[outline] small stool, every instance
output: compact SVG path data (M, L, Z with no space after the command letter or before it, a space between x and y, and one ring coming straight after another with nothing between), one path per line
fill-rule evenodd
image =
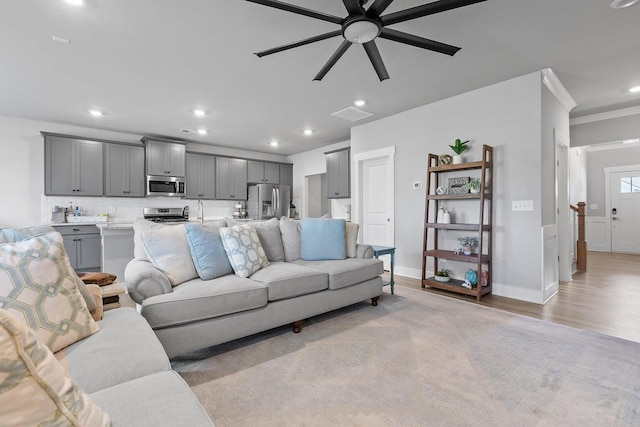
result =
M390 247L374 245L371 245L374 252L374 256L377 260L381 255L390 255L390 281L383 281L383 286L390 285L391 289L391 294L394 295L394 269L395 251L395 247Z

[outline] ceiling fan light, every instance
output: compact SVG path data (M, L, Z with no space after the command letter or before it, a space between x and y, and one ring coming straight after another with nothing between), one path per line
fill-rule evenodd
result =
M373 40L380 34L380 27L376 22L368 20L358 20L346 24L343 30L343 37L352 43L364 44Z
M613 9L620 9L625 8L634 4L638 2L640 0L613 0L610 6Z

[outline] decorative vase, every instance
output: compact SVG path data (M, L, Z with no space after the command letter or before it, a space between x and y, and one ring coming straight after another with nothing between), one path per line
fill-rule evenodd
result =
M477 194L481 191L478 189L472 189L474 188L470 189L470 193L475 194Z
M454 155L452 160L452 164L460 164L464 163L464 156L461 154L457 155Z
M466 247L463 247L463 254L466 255L471 255L472 253L472 248L468 246L464 246Z
M450 224L451 222L451 214L447 211L445 209L443 216L443 218L442 223L446 224Z
M444 215L445 211L444 208L440 207L438 210L437 214L437 218L436 222L439 223L443 223L444 219Z

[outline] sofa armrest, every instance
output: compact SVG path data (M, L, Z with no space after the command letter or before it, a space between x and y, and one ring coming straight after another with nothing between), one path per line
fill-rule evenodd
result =
M172 287L166 275L155 267L148 261L133 259L126 266L124 275L127 288L129 295L136 303L141 304L146 299L153 296L172 292Z
M356 247L356 258L369 259L373 258L374 256L373 246L366 244L357 244Z
M100 286L93 284L87 284L86 287L89 292L93 298L96 307L90 312L94 320L97 321L101 320L103 316L103 305L102 292Z

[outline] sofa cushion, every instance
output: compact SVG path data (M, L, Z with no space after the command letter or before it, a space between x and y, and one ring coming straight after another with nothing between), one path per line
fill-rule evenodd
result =
M261 222L253 222L249 224L256 230L268 260L271 262L285 261L285 257L280 230L279 219L273 218L269 220Z
M302 260L310 260L346 259L346 242L345 219L306 218L301 221L301 247L300 252Z
M146 320L132 308L120 308L104 312L103 320L98 322L101 331L56 353L56 357L65 367L72 380L86 391L90 393L133 379L158 372L169 370L170 366L169 360L161 344Z
M173 292L148 298L143 302L141 312L153 328L157 329L204 320L261 307L267 304L268 298L267 287L253 280L233 275L228 275L208 281L197 279L191 280L173 288Z
M299 260L294 263L321 270L329 274L329 289L335 290L356 284L383 274L383 264L381 260L373 259L348 258L344 260L327 260L313 261Z
M323 290L328 289L328 277L327 273L311 268L291 263L278 262L273 263L253 274L250 278L260 282L268 288L268 297L269 301L273 301L290 298Z
M347 258L353 258L357 257L357 241L359 228L359 224L351 222L347 222L346 225L346 242Z
M23 426L54 425L110 426L109 416L85 393L66 376L64 370L47 347L37 340L35 333L6 311L0 309L0 426L19 425Z
M286 262L292 262L300 259L300 248L301 244L300 239L300 220L296 220L285 217L280 218L280 230Z
M136 218L133 223L134 237L134 258L140 260L149 261L149 258L145 249L142 239L142 233L149 230L154 230L168 227L171 225L157 223L140 218Z
M94 401L111 414L112 423L113 427L122 426L151 427L167 426L186 427L197 427L214 426L212 422L188 386L175 371L166 371L130 381L90 394Z
M193 263L189 247L185 233L185 224L178 225L173 225L158 229L148 230L142 233L142 240L149 259L153 265L164 273L173 287L188 280L198 277L198 274Z
M248 277L255 272L269 264L268 260L257 233L255 229L249 224L244 224L231 227L221 228L220 233L221 238L230 263L237 276L244 277Z
M230 264L219 234L219 227L215 224L205 224L191 223L185 225L185 231L193 262L199 277L204 280L209 280L232 273L234 272Z
M17 318L36 332L39 340L55 352L98 331L98 327L87 308L86 304L76 285L77 276L71 266L64 248L62 236L56 232L51 232L16 243L0 245L0 308L8 311Z

